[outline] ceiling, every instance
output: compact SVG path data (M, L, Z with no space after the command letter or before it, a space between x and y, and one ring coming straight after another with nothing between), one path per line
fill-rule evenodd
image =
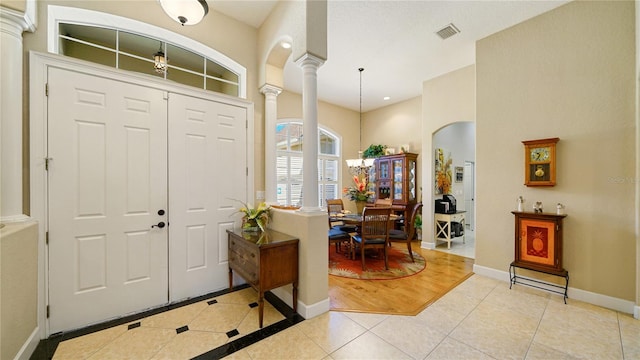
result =
M356 0L352 1L328 0L328 59L318 70L318 96L320 100L358 111L360 107L365 112L418 96L422 93L422 82L475 63L475 42L488 36L564 4L569 1L511 0L492 1L484 0L462 1L392 0ZM209 0L210 6L216 11L258 28L278 1L271 0L235 1ZM302 69L289 58L284 70L284 86L287 91L302 93ZM435 33L451 23L461 31L445 40ZM360 67L365 69L362 73L362 99L360 104ZM386 95L391 99L382 100Z

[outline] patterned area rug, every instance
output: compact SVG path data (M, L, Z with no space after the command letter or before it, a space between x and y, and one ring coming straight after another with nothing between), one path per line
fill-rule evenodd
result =
M384 280L395 279L414 275L425 269L426 263L424 258L413 250L415 262L412 263L405 244L395 243L388 250L388 258L389 270L385 270L382 250L378 256L377 251L365 254L365 264L366 268L363 272L359 252L354 260L348 259L343 248L341 253L337 253L334 245L329 246L329 275L356 279L371 280Z

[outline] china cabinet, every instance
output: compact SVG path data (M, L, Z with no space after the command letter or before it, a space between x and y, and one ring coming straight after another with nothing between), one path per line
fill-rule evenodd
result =
M369 175L370 190L374 192L375 199L391 199L394 206L401 206L405 208L405 219L408 214L406 213L417 200L417 158L418 154L412 153L404 153L400 154L382 156L376 159L375 164L370 170Z

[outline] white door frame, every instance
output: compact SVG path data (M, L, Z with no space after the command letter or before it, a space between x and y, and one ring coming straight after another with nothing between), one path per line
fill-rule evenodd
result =
M49 67L57 67L94 75L101 75L119 81L141 85L171 92L204 99L218 101L233 105L247 108L247 181L247 197L251 197L254 192L254 146L253 142L254 126L254 107L252 102L222 94L213 93L170 82L147 75L124 71L59 55L30 51L29 55L30 73L29 85L30 127L30 214L32 218L38 221L38 330L41 339L47 338L50 334L46 313L48 293L48 271L47 249L45 241L48 228L47 193L47 174L45 168L48 154L47 133L47 99L46 95L47 73Z

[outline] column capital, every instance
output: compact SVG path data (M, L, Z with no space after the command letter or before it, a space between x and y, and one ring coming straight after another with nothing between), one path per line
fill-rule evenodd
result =
M259 89L261 93L266 95L268 94L277 96L282 92L282 88L269 84L265 84Z
M294 62L298 65L298 66L303 67L306 65L313 65L317 68L323 65L325 61L325 59L319 57L313 54L309 53L305 53Z
M21 38L22 32L27 31L34 32L36 29L35 23L28 14L24 13L2 6L0 6L0 20L2 24L2 32L10 32L14 35L19 35Z

